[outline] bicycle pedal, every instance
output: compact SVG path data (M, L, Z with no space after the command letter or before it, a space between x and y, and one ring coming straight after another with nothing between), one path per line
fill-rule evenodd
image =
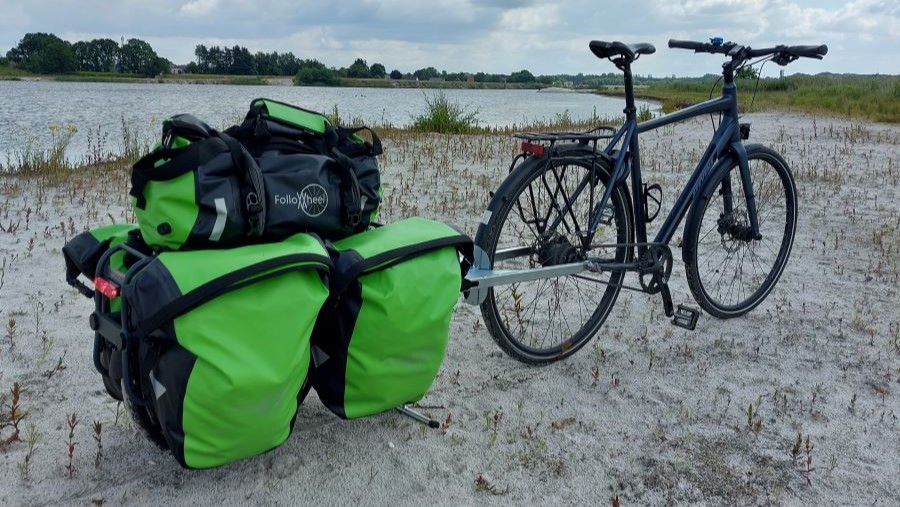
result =
M679 304L672 321L672 324L678 327L693 331L696 327L699 318L700 312L699 310Z

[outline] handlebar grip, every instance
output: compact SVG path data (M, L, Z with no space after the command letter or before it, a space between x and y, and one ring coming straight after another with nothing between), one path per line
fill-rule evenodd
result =
M668 44L670 48L677 48L693 50L696 52L702 52L714 54L728 54L735 45L734 43L730 43L716 44L692 41L682 41L670 39Z
M676 48L687 49L697 51L706 51L707 44L705 43L690 41L686 41L670 39L668 42L668 48Z
M807 45L799 46L791 46L786 49L787 52L798 57L816 58L821 59L828 51L828 46L823 44L818 46Z

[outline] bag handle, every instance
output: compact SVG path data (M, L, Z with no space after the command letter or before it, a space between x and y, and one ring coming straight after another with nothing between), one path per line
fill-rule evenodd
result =
M369 132L372 138L371 144L366 141L362 143L356 143L369 147L369 154L375 156L381 155L383 153L383 149L381 141L376 132L368 127L362 126L363 127L343 128L337 127L338 142L349 139L355 134L361 131L365 130Z
M132 167L130 195L136 198L136 206L140 209L145 209L146 201L143 192L147 184L152 181L169 181L194 170L198 167L200 161L213 157L228 150L228 145L221 139L217 137L212 137L181 148L165 148L153 151L138 160ZM157 167L159 161L167 161L166 163Z

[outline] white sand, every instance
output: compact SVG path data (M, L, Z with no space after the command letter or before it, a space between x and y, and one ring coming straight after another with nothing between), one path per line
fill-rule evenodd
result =
M187 471L137 433L106 394L91 361L92 334L86 322L93 305L64 283L61 245L79 231L132 217L126 206L127 181L120 177L105 185L69 183L43 190L33 181L0 177L0 227L18 224L16 232L0 232L0 267L6 262L0 294L0 392L7 393L15 381L24 384L22 429L34 424L39 434L26 480L19 474L28 446L18 441L0 449L0 505L296 505L608 505L615 494L624 505L900 505L900 314L897 290L900 260L900 127L801 115L755 114L752 138L784 152L798 179L801 215L793 254L777 289L757 310L738 320L722 321L703 315L694 333L670 326L662 316L660 298L624 291L606 325L588 346L566 361L545 367L528 367L503 355L486 332L478 308L459 303L453 322L451 343L442 371L422 405L438 420L452 419L447 430L430 430L393 412L347 423L332 416L312 394L301 408L294 434L278 450L210 471ZM506 138L429 136L426 141L386 140L387 218L418 214L454 223L473 233L489 191L498 185L516 146ZM684 181L712 128L708 121L696 121L644 138L645 180L662 182L672 203L676 182ZM66 415L78 413L74 478L67 478ZM806 451L796 463L789 454L798 433L811 441L812 472L805 475ZM671 280L676 303L691 303L681 264L677 262ZM94 465L93 421L103 422L103 459L99 471ZM751 403L760 426L758 436L748 426L747 408ZM10 317L17 321L13 348L4 337ZM46 377L61 356L66 370ZM599 383L591 376L599 365Z

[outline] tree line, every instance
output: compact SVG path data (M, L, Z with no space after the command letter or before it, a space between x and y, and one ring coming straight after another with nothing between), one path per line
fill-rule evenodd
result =
M171 62L158 56L148 42L134 38L119 43L108 38L70 43L50 33L26 33L17 46L6 52L6 61L28 71L44 74L61 74L79 71L100 72L115 72L153 76L171 72Z
M347 67L332 68L315 59L302 59L289 52L251 52L248 48L238 45L232 47L197 44L194 52L195 60L182 67L182 71L195 74L292 76L295 84L337 86L342 78L404 79L425 81L436 80L465 82L470 78L477 83L493 83L497 82L585 87L622 84L622 74L610 73L600 75L568 74L536 76L526 69L508 74L454 72L440 71L431 66L404 73L397 69L388 72L382 63L369 64L360 57ZM49 33L27 33L17 46L7 52L5 62L35 73L60 74L78 71L101 72L114 72L153 76L170 73L175 66L170 61L157 55L148 42L133 38L119 42L107 38L71 43ZM636 85L654 80L636 76Z

